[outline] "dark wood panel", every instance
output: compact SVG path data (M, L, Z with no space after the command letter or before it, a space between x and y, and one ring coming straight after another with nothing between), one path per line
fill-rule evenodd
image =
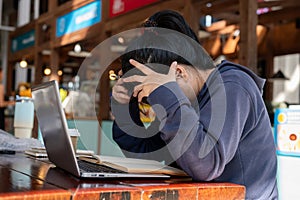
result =
M240 32L239 51L238 53L239 63L245 66L246 66L256 73L257 71L257 40L256 36L257 16L256 12L257 8L257 2L255 1L247 1L241 0L239 1L241 22L240 25ZM248 48L252 45L254 45L250 48Z
M269 26L272 24L279 24L284 23L295 20L300 17L300 11L299 13L300 7L300 5L296 5L293 7L289 7L285 9L280 10L267 13L258 16L259 24L261 24Z
M33 198L40 199L44 199L56 197L60 199L70 199L71 193L66 190L61 189L55 186L56 185L49 184L39 179L30 176L26 174L15 171L6 167L0 166L0 175L1 179L0 184L0 199L35 199ZM23 167L24 168L28 167L25 164Z

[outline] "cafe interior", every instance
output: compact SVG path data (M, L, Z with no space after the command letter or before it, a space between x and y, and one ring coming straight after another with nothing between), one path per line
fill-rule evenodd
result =
M279 196L283 199L300 199L300 195L296 188L300 182L300 51L300 0L255 0L251 1L237 0L147 0L143 1L133 0L0 0L0 22L2 83L4 87L4 99L15 103L4 108L4 131L17 137L32 138L43 142L36 117L31 107L19 103L31 104L31 87L55 79L59 86L59 93L69 129L77 129L80 134L77 143L77 148L108 156L124 156L121 150L112 138L112 125L114 118L110 106L110 98L121 64L119 59L129 43L138 36L138 32L130 31L139 27L147 18L157 11L169 9L180 12L191 26L197 35L201 44L217 65L223 60L232 61L248 67L258 75L266 80L263 96L274 132L274 141L277 147ZM5 193L8 200L13 197L24 199L15 192L41 191L35 195L42 195L44 190L53 190L45 196L56 195L62 199L68 199L78 191L78 199L100 194L101 199L106 199L102 190L105 183L98 187L96 183L88 181L84 182L68 178L64 184L69 188L77 187L76 191L65 189L43 178L49 169L44 167L41 172L35 172L25 178L43 182L45 188L24 187L22 181L6 179L15 188L9 191L0 182L0 200ZM181 184L174 183L172 191L187 193L196 187L198 193L209 199L227 194L224 199L243 199L242 189L231 185L206 187L200 184L196 186L183 185L184 191L179 190ZM171 191L164 183L155 183L151 186L136 186L130 189L131 199L142 189L148 199L153 199L153 191L160 191L156 188L165 188L161 191ZM14 166L0 158L0 178L4 175L4 169L23 174L27 164L31 166L38 166L27 160ZM29 120L29 135L17 135L18 121L24 119ZM125 189L119 186L116 188L111 185L121 183L111 182L105 187L111 189L109 194L124 194ZM27 106L22 112L17 112L17 106ZM143 122L148 123L150 119L145 117ZM84 185L95 190L85 190ZM153 190L155 184L160 185ZM216 191L209 195L210 190ZM31 111L33 116L27 116ZM28 200L32 197L29 192ZM8 165L13 169L6 169Z

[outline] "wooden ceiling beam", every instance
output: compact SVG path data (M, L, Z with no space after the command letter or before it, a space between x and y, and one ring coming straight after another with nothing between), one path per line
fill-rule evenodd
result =
M239 21L239 4L238 0L210 0L212 1L207 0L199 1L201 0L196 0L194 1L193 1L196 8L200 14L201 15L211 15L215 18L228 20L228 23L231 24L238 23ZM292 10L294 14L298 17L298 15L300 7L300 1L298 0L283 0L279 1L274 1L258 2L258 8L263 8L282 7L282 9L274 11L272 11L268 13L267 14L271 15L270 20L266 20L271 22L274 17L279 18L286 17L281 14L281 12L285 13L291 16L287 18L294 18L293 15L289 14L286 10L287 9ZM207 7L206 5L207 3L211 3L211 7ZM279 13L281 17L277 17ZM294 10L298 9L298 12Z
M198 1L194 3L195 7L197 7L199 13L200 11L201 15L208 15L208 14L213 16L216 14L224 12L238 12L239 8L239 1L237 0L218 0L214 1ZM209 7L206 6L207 3L211 3L211 6Z
M258 16L258 23L264 25L281 23L286 22L288 22L297 18L300 18L300 14L299 9L300 11L300 5L299 7L287 8L283 10L273 11L268 13L262 14ZM216 14L213 16L218 19L223 19L227 21L227 25L233 24L237 24L240 22L240 18L238 14L234 13L227 12L224 12Z
M280 2L280 5L278 5L284 7L282 8L295 7L300 6L300 1L298 0L282 0L277 2Z
M224 12L220 13L213 15L214 18L219 19L223 19L227 21L227 25L230 24L235 24L239 23L240 19L239 21L239 14L238 14L231 12Z
M269 28L269 32L266 37L259 49L259 55L262 56L266 56L271 53L273 56L281 55L299 53L300 51L300 46L298 45L300 42L300 38L299 36L300 30L295 28L295 23L286 23L288 24L284 24L274 25L271 30Z
M238 11L239 9L239 1L237 0L201 0L203 1L198 0L194 0L193 2L195 6L195 7L199 7L201 13L208 14L212 14L222 12L234 11ZM299 6L300 5L300 1L298 0L280 0L276 1L266 1L258 2L258 8L266 8L277 7L281 6L283 8ZM211 4L211 8L206 6L208 3Z
M265 1L261 2L258 2L258 8L268 8L280 6L284 3L281 1Z
M295 7L287 8L283 10L280 10L267 13L259 15L258 18L259 24L267 25L270 24L274 24L283 22L287 21L287 22L295 19L300 17L300 14L299 9L300 11L300 5L299 7Z

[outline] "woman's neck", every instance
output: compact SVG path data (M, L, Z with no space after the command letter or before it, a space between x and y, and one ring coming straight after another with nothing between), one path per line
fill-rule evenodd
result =
M214 68L210 69L202 70L197 70L197 76L196 81L197 79L197 86L199 87L197 87L195 92L196 92L197 95L201 90L206 82L211 73L216 69Z

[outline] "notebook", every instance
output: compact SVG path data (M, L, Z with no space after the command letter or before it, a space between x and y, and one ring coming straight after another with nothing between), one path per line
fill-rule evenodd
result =
M83 160L77 159L71 141L71 139L67 132L68 128L64 111L63 111L60 99L58 84L56 81L49 81L36 86L32 87L32 96L34 101L34 105L38 122L44 142L47 154L50 161L58 167L78 177L93 178L112 178L117 177L148 178L169 178L170 176L166 174L146 173L129 173L104 165L88 162Z

